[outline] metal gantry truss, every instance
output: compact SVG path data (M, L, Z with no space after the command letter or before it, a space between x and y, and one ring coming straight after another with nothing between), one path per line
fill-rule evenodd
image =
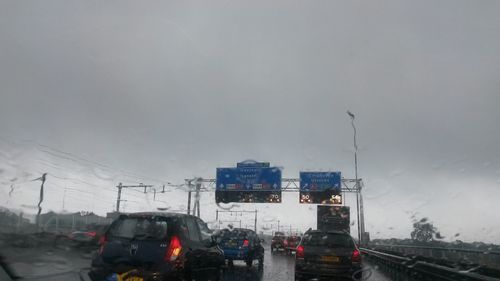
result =
M187 213L191 214L191 197L192 192L195 192L195 200L192 212L193 216L194 215L200 216L200 205L199 201L201 192L215 192L216 188L216 179L194 178L192 179L187 179L185 180L188 192L188 200ZM362 189L363 185L362 179L358 179L358 184L356 184L356 179L342 178L342 184L341 191L343 194L348 193L355 193L360 194ZM300 178L282 178L282 183L281 192L300 192Z
M196 191L196 184L200 184L199 189L200 192L210 192L215 191L216 187L216 179L194 178L196 179L187 179L185 180L190 191ZM348 193L354 193L358 192L362 189L363 185L362 179L358 179L358 185L356 185L356 179L343 178L341 192ZM282 178L282 183L281 192L300 192L300 178ZM193 181L195 184L192 184Z

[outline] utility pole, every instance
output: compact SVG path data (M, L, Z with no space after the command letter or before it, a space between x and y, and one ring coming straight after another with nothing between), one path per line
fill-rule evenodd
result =
M257 233L257 215L258 211L256 210L255 209L255 214L254 229L255 233Z
M278 222L277 227L278 230L276 231L279 232L280 230L280 220L276 221Z
M188 197L187 210L187 214L190 215L191 211L191 198L192 184L192 180L185 179L187 180L184 181L186 181L188 188Z
M116 212L119 213L120 209L121 196L122 190L122 183L120 182L117 187L118 189L118 193L116 207Z
M122 200L121 197L122 189L125 188L144 188L144 193L147 193L147 188L150 188L154 186L152 185L145 185L142 183L141 183L138 185L122 185L122 183L120 182L117 187L118 188L118 192L116 208L116 212L119 213L120 211L120 202L126 200Z
M356 116L348 110L347 113L351 119L351 124L353 128L354 133L353 138L353 142L355 150L354 153L355 175L356 197L357 214L358 236L358 240L360 245L364 244L363 243L364 224L364 219L362 202L361 189L361 185L359 184L358 171L358 167L357 154L358 148L356 140L356 136L357 132L354 122Z
M44 185L46 178L47 173L44 173L41 177L34 180L33 181L41 180L42 181L40 189L39 201L38 206L38 212L36 218L37 229L40 230L40 217L42 210L41 205L43 201L44 197Z
M200 217L200 198L201 182L201 178L197 178L195 188L196 186L195 199L195 203L193 211L193 215L195 215L195 210L196 212L196 216L199 217Z

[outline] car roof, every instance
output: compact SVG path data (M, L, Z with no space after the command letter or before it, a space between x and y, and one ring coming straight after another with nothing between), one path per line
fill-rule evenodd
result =
M250 229L240 228L233 228L231 229L225 228L220 231L239 232L255 233L254 231Z
M129 217L155 217L153 216L162 217L195 217L195 216L184 214L168 212L136 212L134 213L124 213L119 216L122 217L122 216Z
M304 235L311 234L320 234L324 233L335 234L340 234L350 236L350 234L344 231L330 231L316 230L312 230L305 233L304 234Z

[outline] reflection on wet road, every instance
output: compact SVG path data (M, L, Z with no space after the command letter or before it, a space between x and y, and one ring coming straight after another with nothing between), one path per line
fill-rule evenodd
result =
M84 268L89 268L91 261L91 254L80 249L56 249L48 247L32 249L26 248L19 248L3 247L2 253L7 259L14 270L20 275L24 277L35 278L31 280L40 280L35 276L44 276L66 272L77 272ZM236 281L240 280L249 281L287 281L294 280L294 268L295 262L293 256L289 256L279 253L272 256L270 252L266 247L263 270L259 270L256 263L250 269L241 261L235 261L234 266L228 269L225 273L224 281ZM374 281L386 281L391 280L370 264L365 263L365 269L368 270L365 274L365 280ZM50 278L42 280L79 280L79 278L70 278L68 274L67 279L58 279Z
M293 256L289 256L282 254L271 255L267 248L266 248L264 263L264 267L263 271L259 271L257 266L255 265L249 269L243 262L235 262L233 268L228 269L225 275L225 281L236 281L240 280L251 281L287 281L294 280L294 268L295 262ZM362 280L373 281L390 281L391 279L387 277L374 266L365 262L364 268L365 270L365 278Z

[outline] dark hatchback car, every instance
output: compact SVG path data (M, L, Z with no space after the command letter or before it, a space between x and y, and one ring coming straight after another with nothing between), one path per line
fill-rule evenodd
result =
M254 231L249 229L236 228L234 229L222 229L217 235L218 246L223 250L225 258L231 266L234 260L244 260L248 267L252 266L254 260L258 260L258 267L262 270L264 261L264 249L258 236Z
M217 246L207 226L201 219L189 215L169 213L135 213L122 215L113 222L106 233L102 237L97 257L92 262L92 268L89 275L94 280L132 280L136 281L163 280L219 280L223 277L224 259L223 253Z
M296 250L295 276L295 280L308 280L316 278L320 278L348 280L361 280L362 276L361 269L361 254L354 241L350 235L344 232L327 231L329 232L315 230L305 233L302 239Z

